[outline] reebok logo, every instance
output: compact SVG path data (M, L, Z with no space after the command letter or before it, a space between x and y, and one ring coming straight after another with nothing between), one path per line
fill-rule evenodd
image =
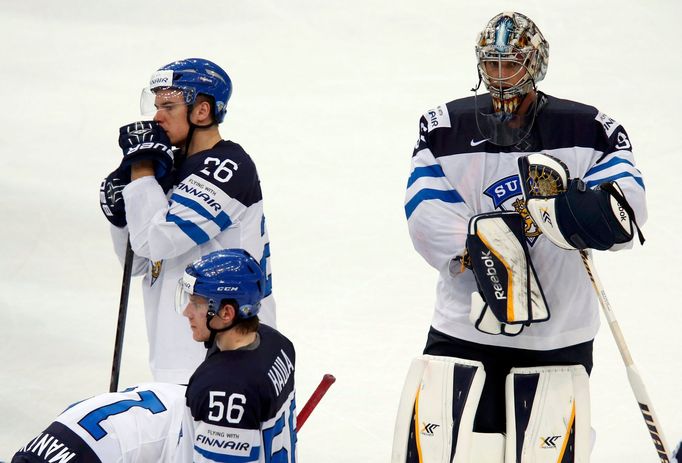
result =
M483 263L486 268L486 274L490 280L492 284L494 291L495 298L498 300L506 300L506 295L504 289L498 276L494 261L491 255L493 253L489 250L486 252L481 250L481 259Z

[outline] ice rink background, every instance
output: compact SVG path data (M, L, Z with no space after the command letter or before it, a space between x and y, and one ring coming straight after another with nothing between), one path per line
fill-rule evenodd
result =
M298 437L300 462L388 462L395 412L408 363L423 347L434 301L436 274L411 248L403 210L403 194L420 113L440 103L469 95L476 78L473 42L486 21L501 10L518 10L535 20L551 44L549 72L540 88L553 95L594 105L627 127L646 184L650 214L644 230L648 243L630 252L596 255L597 267L671 444L682 438L680 331L681 326L679 243L682 210L678 177L682 167L679 114L682 67L679 50L680 1L403 1L356 0L341 2L253 0L188 2L122 0L115 2L0 1L0 155L0 460L7 459L72 402L108 390L121 275L98 204L99 180L118 164L117 127L139 118L138 95L153 70L174 59L197 56L213 59L229 71L235 86L221 134L242 144L258 164L272 241L274 284L280 328L297 346L297 388L301 405L326 371L338 379ZM595 344L595 366L591 382L593 424L598 433L593 462L657 461L608 328L604 324ZM131 295L121 378L123 386L150 379L139 280L134 281Z

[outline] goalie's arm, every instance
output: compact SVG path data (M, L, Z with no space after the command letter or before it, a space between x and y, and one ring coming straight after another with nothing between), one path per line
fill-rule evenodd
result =
M411 162L411 173L408 181L405 199L405 210L409 232L414 248L430 265L440 271L445 270L453 258L464 253L468 221L473 214L460 194L446 176L440 164L424 141L418 144Z
M600 143L604 144L603 153L588 169L582 177L589 188L594 188L606 182L616 182L632 209L638 225L643 225L647 219L647 213L644 178L636 165L630 140L626 132L622 126L615 122L616 126L611 133L600 131L603 139ZM610 250L616 250L632 246L632 239L628 242L614 245Z

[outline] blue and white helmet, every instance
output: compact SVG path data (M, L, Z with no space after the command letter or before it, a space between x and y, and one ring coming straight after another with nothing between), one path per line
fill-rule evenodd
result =
M141 110L143 115L153 114L156 110L154 106L154 95L156 91L163 89L181 89L185 104L192 105L195 101L197 96L201 94L214 98L213 114L217 123L222 123L226 114L226 107L232 93L232 82L227 73L218 65L208 60L199 58L189 58L167 64L152 74L149 84L143 91L141 102Z
M247 252L241 249L227 249L213 252L187 266L183 275L178 284L176 295L176 309L180 314L187 305L190 295L198 295L208 300L208 313L211 317L216 314L220 308L222 302L229 299L236 301L237 307L237 319L248 319L257 315L260 309L266 281L265 274L256 260Z

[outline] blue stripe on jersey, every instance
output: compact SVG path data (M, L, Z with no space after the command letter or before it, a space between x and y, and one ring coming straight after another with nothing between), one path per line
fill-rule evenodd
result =
M270 249L270 243L266 243L264 247L263 254L259 264L265 274L267 271L267 259L271 256ZM266 282L264 292L264 297L269 296L272 292L272 274L266 274Z
M598 164L589 170L585 175L586 178L591 175L601 171L609 168L618 164L624 163L628 164L633 167L634 167L633 163L625 158L615 157L606 163L602 164Z
M172 200L187 207L207 219L212 221L218 225L222 231L229 227L232 223L228 215L222 211L218 213L215 217L199 203L191 199L175 194L171 195L171 200Z
M634 175L628 172L624 172L622 173L605 178L601 179L591 180L586 183L588 188L592 188L603 183L614 181L618 179L625 178L629 177L634 179L644 190L645 186L642 178Z
M231 463L246 463L258 461L261 447L259 446L252 447L249 456L240 456L221 454L202 449L195 445L194 450L207 459L218 462Z
M415 182L420 178L425 177L445 177L445 174L441 166L436 164L437 165L433 165L422 167L418 167L414 169L408 180L407 187L408 188Z
M197 225L192 222L183 219L178 216L169 213L166 217L166 221L174 223L187 235L197 244L202 244L210 240L210 237Z
M456 203L465 202L456 190L447 190L447 191L431 189L423 189L413 196L411 200L405 205L405 211L408 220L419 204L424 201L436 199L449 203Z

